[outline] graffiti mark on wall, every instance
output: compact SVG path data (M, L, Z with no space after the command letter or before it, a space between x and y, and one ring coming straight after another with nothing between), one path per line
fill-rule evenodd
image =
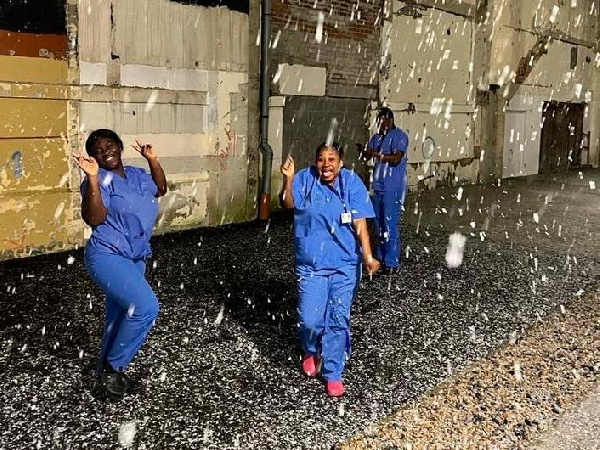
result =
M21 150L16 150L11 156L6 163L2 166L0 166L0 187L6 187L10 185L12 181L20 182L25 176L23 161L23 154Z
M221 169L225 170L227 167L227 158L230 156L238 156L238 139L242 138L242 136L238 136L230 123L226 123L224 131L226 136L227 143L225 147L221 149L219 141L216 145L219 158L219 162Z
M25 241L35 227L35 223L27 218L24 222L21 230L15 230L12 237L3 240L7 244L12 247L16 250L22 249L26 247Z
M13 177L18 180L22 179L23 175L23 171L22 152L20 151L15 151L12 155L9 163L13 173Z

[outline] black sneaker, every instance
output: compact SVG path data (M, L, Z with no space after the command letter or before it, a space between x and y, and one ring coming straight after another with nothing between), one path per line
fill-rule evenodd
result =
M121 380L125 387L125 394L137 394L143 390L143 385L141 381L132 378L127 375L123 372L118 373L121 378Z
M99 386L98 386L101 396L111 401L119 401L125 396L126 390L126 386L119 372L113 372L104 370L100 373L99 380Z

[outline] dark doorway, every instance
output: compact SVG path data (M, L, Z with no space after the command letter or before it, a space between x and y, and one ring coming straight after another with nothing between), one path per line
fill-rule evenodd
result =
M581 103L575 103L550 101L544 102L543 111L543 124L541 138L539 173L553 173L565 171L571 168L577 168L581 166L581 150L583 135L583 123L585 104Z

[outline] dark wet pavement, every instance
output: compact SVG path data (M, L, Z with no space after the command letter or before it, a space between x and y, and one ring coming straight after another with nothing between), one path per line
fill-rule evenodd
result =
M300 351L296 335L295 303L297 299L293 265L291 222L287 216L278 216L270 222L198 230L156 237L153 242L155 258L147 273L157 291L162 310L155 328L131 370L145 379L146 391L119 404L100 403L91 396L92 373L101 335L103 299L84 271L81 251L0 262L1 295L0 340L0 424L0 448L117 448L120 425L134 420L137 428L133 448L329 448L447 378L450 374L505 342L513 331L520 332L562 304L600 284L600 171L555 178L541 177L503 181L500 187L469 186L426 192L408 199L402 227L403 245L409 249L399 276L364 280L353 308L353 354L346 371L347 396L339 401L327 398L320 380L306 380L299 370ZM449 234L457 230L467 237L462 266L449 270L445 261Z

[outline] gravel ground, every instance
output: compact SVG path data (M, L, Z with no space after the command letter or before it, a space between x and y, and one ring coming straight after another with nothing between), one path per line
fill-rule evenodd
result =
M346 371L348 395L339 401L326 398L321 381L304 379L299 370L300 352L296 336L295 304L297 299L293 269L291 221L282 215L266 225L257 223L192 231L156 237L153 242L155 259L147 274L157 290L162 309L157 325L131 370L145 379L146 391L119 404L100 403L91 396L92 371L101 333L103 299L84 271L81 251L0 262L2 286L0 328L0 423L0 448L116 448L132 439L134 448L330 448L420 396L470 363L502 345L514 331L520 334L551 312L592 290L599 282L598 258L600 221L599 192L589 188L589 179L600 185L600 172L558 180L529 179L506 182L500 187L436 190L409 199L402 235L408 254L398 277L364 280L353 309L354 352ZM445 260L449 234L457 230L467 237L462 266L449 270Z
M596 385L595 390L592 394L588 395L579 407L558 419L556 425L550 430L542 435L530 448L533 450L552 450L566 448L573 450L600 450L600 416L597 414L600 409L600 385Z
M569 309L563 307L521 336L514 335L514 341L488 357L474 363L466 370L444 382L426 395L401 409L342 446L341 450L385 449L482 449L528 449L537 437L544 437L535 449L593 448L589 444L596 443L598 435L585 436L585 432L592 429L585 415L579 414L579 420L570 420L557 430L550 430L555 421L566 412L575 409L584 396L595 389L600 376L600 295L593 294L571 302ZM597 409L587 411L588 416L597 415ZM571 445L578 441L587 443L582 446Z

